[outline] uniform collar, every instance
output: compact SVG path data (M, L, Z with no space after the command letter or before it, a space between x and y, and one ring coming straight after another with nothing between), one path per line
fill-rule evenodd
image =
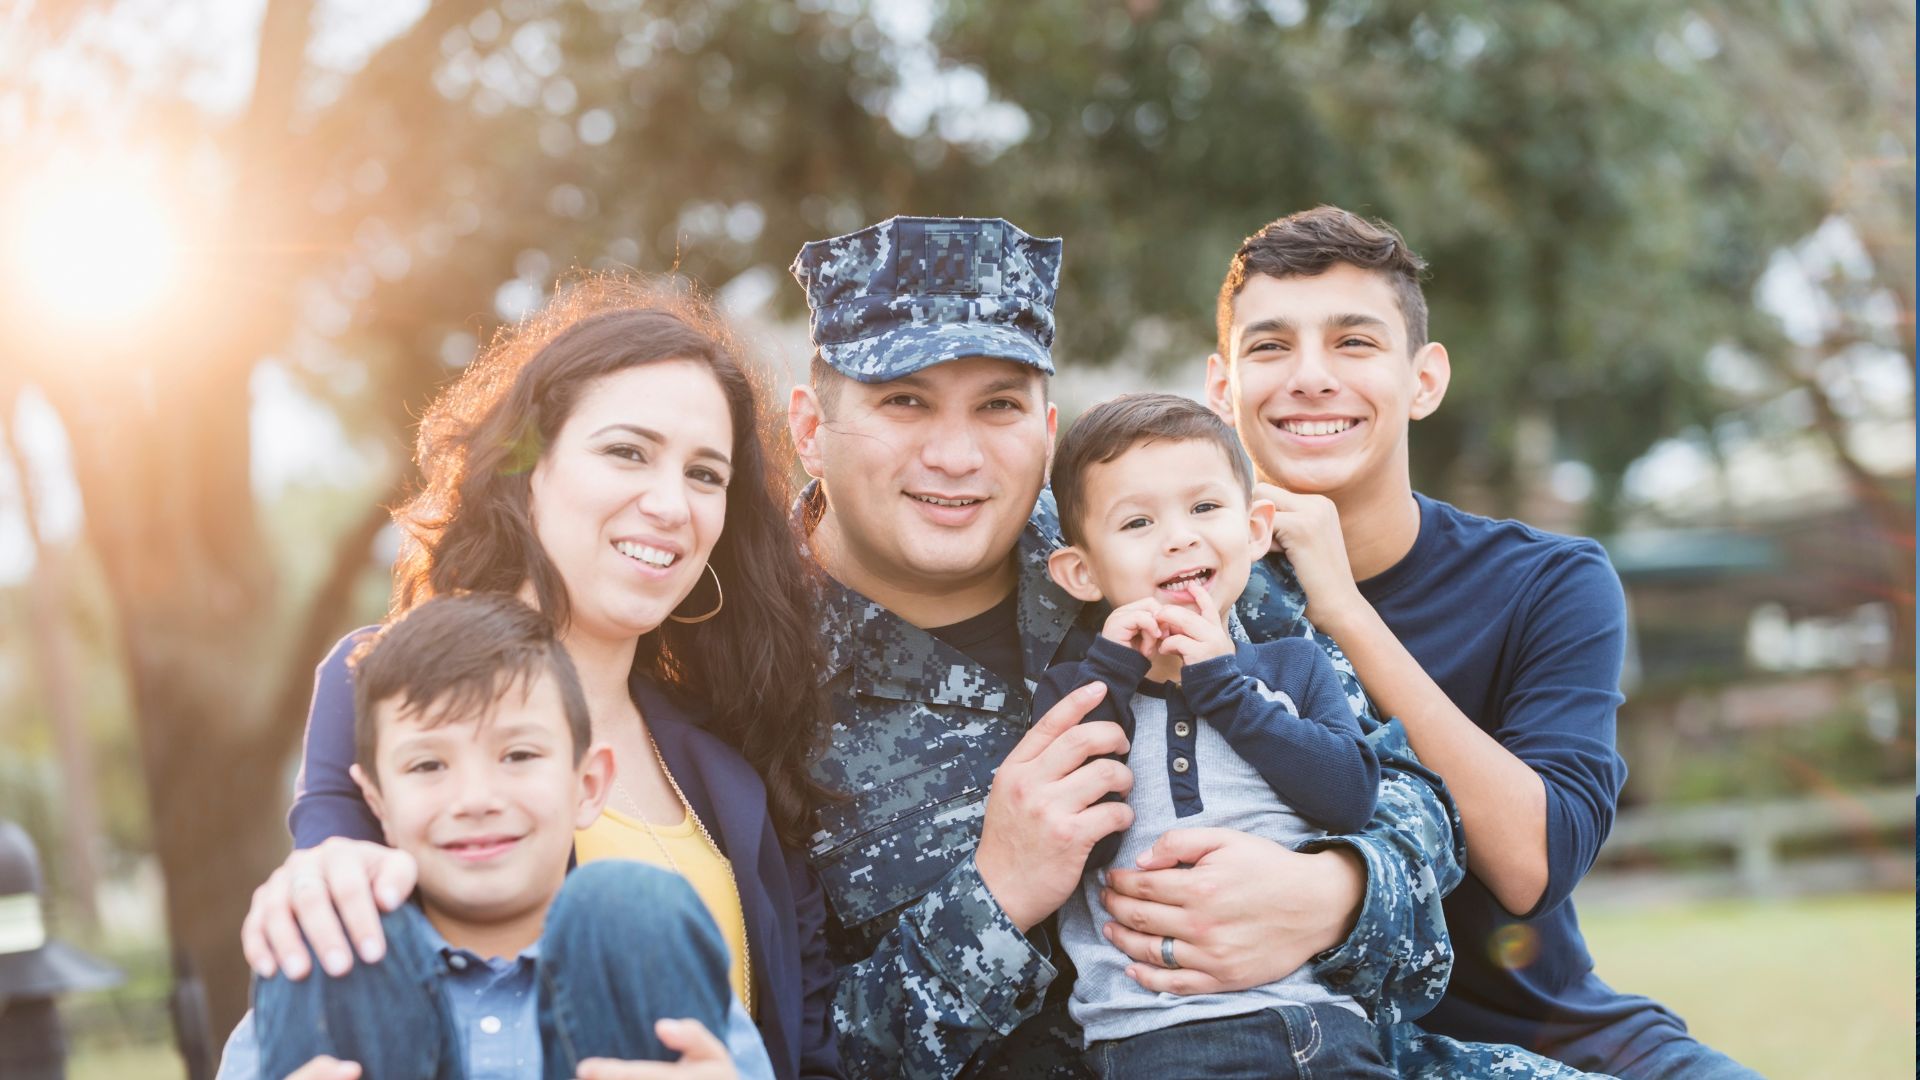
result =
M827 575L821 575L820 629L828 658L821 677L824 684L851 670L861 691L903 699L958 704L997 711L1005 707L1008 688L996 675L881 605ZM1057 586L1046 572L1049 555L1063 545L1055 502L1050 491L1043 490L1017 544L1017 624L1021 635L1024 669L1031 681L1046 669L1083 605ZM795 502L795 520L808 535L824 510L824 493L817 479L809 483Z

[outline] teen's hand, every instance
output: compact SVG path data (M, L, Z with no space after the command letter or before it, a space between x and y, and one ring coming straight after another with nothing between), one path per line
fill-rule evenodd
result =
M1102 903L1115 920L1106 927L1106 938L1135 961L1126 972L1148 990L1185 995L1243 990L1287 976L1321 952L1340 944L1350 933L1365 894L1366 873L1358 857L1341 847L1305 855L1264 839L1222 828L1167 831L1139 860L1140 870L1110 869ZM1171 936L1178 970L1162 966L1162 944Z
M326 1055L322 1055L312 1059L287 1076L284 1080L359 1080L362 1074L361 1066L355 1062L341 1061Z
M583 1060L577 1068L577 1080L737 1080L738 1075L731 1057L723 1043L698 1021L687 1019L660 1019L655 1023L655 1033L668 1048L681 1052L681 1058L674 1062L638 1062L599 1058Z
M1157 617L1165 633L1158 646L1160 653L1179 655L1184 666L1232 653L1235 648L1222 623L1220 611L1204 586L1195 583L1186 589L1199 609L1197 613L1174 603L1160 606Z
M1153 656L1156 645L1164 634L1158 613L1162 606L1158 600L1151 596L1114 608L1103 626L1102 637L1131 649L1149 658Z
M262 978L281 973L298 982L311 971L311 957L318 957L323 969L336 978L351 969L355 950L363 962L374 963L384 956L385 944L379 914L397 909L414 890L418 868L412 856L378 843L333 837L315 847L291 852L284 863L256 890L241 929L243 952L251 968Z
M1317 627L1338 637L1337 629L1349 615L1367 603L1355 586L1336 504L1322 495L1293 493L1273 485L1258 484L1253 498L1271 501L1276 509L1273 519L1273 551L1283 554L1292 566L1306 594L1309 617Z
M1080 723L1106 692L1105 684L1095 681L1068 694L1037 720L1000 766L989 793L975 862L981 879L1016 927L1025 932L1056 910L1077 889L1087 857L1098 840L1131 824L1133 811L1123 801L1101 802L1108 792L1128 793L1134 780L1123 759L1129 743L1119 725L1109 721ZM1117 761L1102 755L1122 755Z

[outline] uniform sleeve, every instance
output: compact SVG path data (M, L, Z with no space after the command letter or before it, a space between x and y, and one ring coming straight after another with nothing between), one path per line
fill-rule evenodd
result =
M367 628L344 637L316 670L316 683L303 748L303 759L288 820L295 848L310 848L333 836L384 842L384 833L348 772L355 759L354 689L346 658L371 629Z
M1444 994L1454 961L1441 902L1463 878L1465 853L1457 811L1438 776L1417 762L1399 720L1392 720L1375 728L1368 736L1381 766L1381 780L1374 814L1361 832L1322 838L1303 846L1303 851L1342 847L1352 850L1366 867L1367 884L1360 911L1346 941L1314 959L1313 970L1323 984L1367 1004L1376 1023L1386 1025L1414 1020L1430 1011Z
M1562 903L1588 871L1610 830L1627 767L1616 749L1616 713L1624 699L1618 688L1627 643L1625 600L1617 575L1597 545L1583 545L1543 574L1531 598L1496 738L1541 777L1546 793L1548 884L1536 906L1520 917L1534 917Z
M1375 751L1382 772L1375 810L1366 827L1356 833L1322 838L1303 846L1308 851L1342 846L1353 851L1366 868L1367 884L1360 911L1346 941L1313 959L1313 971L1323 984L1367 1004L1377 1024L1395 1024L1424 1016L1442 997L1454 962L1441 901L1464 877L1465 850L1459 816L1440 778L1418 762L1398 721L1382 723L1342 650L1305 620L1305 594L1283 557L1273 556L1258 562L1235 611L1246 632L1257 642L1297 636L1315 641L1330 658L1343 691Z
M1190 703L1266 781L1283 802L1321 828L1341 834L1364 828L1374 812L1380 773L1377 756L1361 732L1326 654L1305 639L1290 639L1257 650L1262 679L1243 671L1241 658L1231 653L1182 668L1183 690ZM1289 688L1301 696L1289 708Z
M979 1050L1001 1040L1037 1011L1057 971L1034 941L1017 929L985 886L971 857L952 868L934 889L904 910L896 927L881 939L871 956L841 969L834 999L834 1018L842 1066L848 1076L857 1078L946 1077L956 1076Z
M1024 934L1015 927L984 884L972 857L956 865L931 891L904 910L895 929L882 938L871 956L842 969L835 999L835 1027L840 1031L840 1059L849 1076L878 1078L956 1076L981 1049L992 1046L1037 1012L1056 974L1045 931ZM1052 665L1035 688L1032 712L1036 718L1077 688L1095 680L1108 683L1108 693L1083 722L1112 720L1131 733L1130 699L1150 662L1132 650L1101 638L1092 645L1085 660ZM1088 862L1100 858L1100 846L1117 846L1117 834L1098 844Z

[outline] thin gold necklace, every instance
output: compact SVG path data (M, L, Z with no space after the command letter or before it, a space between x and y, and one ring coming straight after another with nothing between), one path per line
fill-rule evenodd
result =
M741 910L742 971L745 994L744 1006L752 1016L752 972L750 948L745 930L744 902L740 897L738 882L730 863L678 784L654 741L649 736L648 741L662 772L690 820L723 867ZM633 819L638 821L661 853L671 871L684 877L668 846L647 818L643 809L616 775L613 781L614 790L631 806Z

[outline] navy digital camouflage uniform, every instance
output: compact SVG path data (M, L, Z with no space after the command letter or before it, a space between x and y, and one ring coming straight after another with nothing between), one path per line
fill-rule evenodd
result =
M1018 544L1017 615L1026 679L1015 687L972 658L838 582L826 581L819 619L829 659L822 676L831 711L830 742L815 775L848 799L820 811L809 854L827 897L829 949L840 971L834 1007L843 1066L854 1077L1083 1077L1078 1032L1064 1010L1072 975L1053 947L1050 921L1026 935L1017 930L983 884L973 859L994 772L1031 724L1030 688L1049 665L1082 649L1104 616L1061 591L1046 573L1046 557L1062 543L1052 497L1043 493ZM1059 273L1060 241L1035 239L1002 220L896 218L857 233L805 246L792 270L808 294L815 347L838 370L864 382L888 381L945 360L984 355L1014 359L1051 374L1052 300ZM1369 888L1348 941L1313 960L1318 978L1366 1005L1391 1042L1384 1049L1408 1075L1534 1078L1580 1075L1514 1048L1468 1047L1440 1039L1426 1068L1412 1058L1424 1036L1409 1023L1439 1001L1452 963L1440 903L1465 872L1459 822L1439 780L1415 761L1397 722L1378 724L1345 656L1303 619L1298 584L1259 570L1240 606L1265 633L1308 635L1328 649L1382 761L1382 783L1375 818L1361 834L1316 840L1310 847L1348 846L1366 863ZM825 508L818 482L802 495L797 511L810 526Z

